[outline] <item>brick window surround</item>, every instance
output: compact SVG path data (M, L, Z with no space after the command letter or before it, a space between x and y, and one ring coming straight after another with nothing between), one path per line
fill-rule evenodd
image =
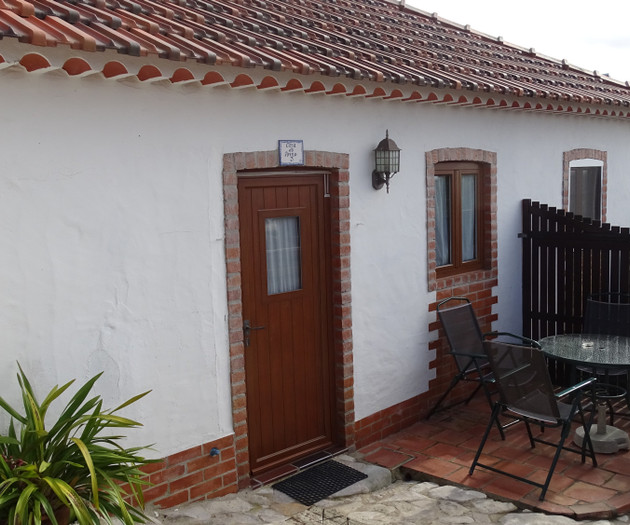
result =
M564 152L563 157L562 200L562 206L564 210L569 210L569 193L570 165L571 161L586 159L593 159L603 162L602 172L601 191L602 205L601 212L601 222L605 224L607 213L607 152L594 149L580 148Z
M429 312L435 312L438 302L452 296L464 296L471 300L473 308L479 320L482 332L492 331L492 324L499 317L491 311L498 299L493 293L498 281L497 244L497 153L489 151L459 147L438 149L426 152L426 186L428 282L429 291L436 291L436 302L429 305ZM437 164L444 162L475 162L483 167L482 193L484 225L484 268L480 270L465 272L441 278L436 278L435 199L435 169ZM429 324L429 332L437 332L438 337L429 343L429 349L436 349L436 358L429 366L436 369L436 378L430 382L427 402L430 407L445 390L456 372L452 357L448 353L448 343L438 321L436 317ZM465 398L466 389L460 386L454 394Z
M331 227L333 319L332 317L335 363L336 417L337 437L346 448L354 445L354 400L353 351L351 305L350 256L349 163L349 154L315 151L305 151L305 162L303 168L316 169L325 169L329 172ZM227 270L227 289L232 407L238 483L240 489L250 485L245 372L245 360L242 325L242 298L237 179L239 172L255 170L280 170L277 150L266 151L230 153L223 156L223 177L225 224L225 250Z
M498 300L492 294L497 282L497 235L496 212L497 204L496 195L497 157L496 153L481 150L464 148L434 150L426 153L428 266L429 272L429 291L436 291L437 301L429 305L429 312L435 312L437 302L452 295L464 295L470 299L484 329L490 330L491 324L497 317L492 311L492 305ZM475 162L483 166L483 190L485 229L484 256L485 268L440 279L436 279L435 228L435 165L440 162L454 162L452 161ZM436 359L429 366L436 369L436 378L430 382L428 391L398 404L384 409L356 422L355 427L356 443L359 448L365 447L391 434L399 431L415 423L426 415L450 382L455 372L452 358L447 355L448 348L446 340L436 320L429 323L429 331L434 332L439 330L437 339L429 344L429 349L436 349ZM457 392L466 392L465 388L458 387Z

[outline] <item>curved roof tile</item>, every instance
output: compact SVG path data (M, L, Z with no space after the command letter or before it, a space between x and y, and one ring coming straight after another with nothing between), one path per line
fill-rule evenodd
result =
M0 37L47 48L62 45L89 53L111 49L123 54L148 57L155 66L139 75L140 80L163 78L159 59L178 62L193 61L212 66L226 64L243 68L262 68L271 72L282 71L304 76L345 77L350 81L347 86L337 81L331 90L318 81L282 80L267 76L258 88L409 101L430 100L429 94L416 91L405 94L396 87L404 85L449 90L452 94L436 96L440 103L526 109L546 108L578 114L627 116L630 109L630 85L537 54L533 49L520 48L424 12L387 0L147 0L0 0ZM218 82L194 77L188 69L177 69L169 78L174 83L198 81L202 85L214 85ZM70 75L87 74L88 61L77 58L63 66ZM41 69L47 60L43 50L40 59L28 58L22 61L28 70ZM351 82L364 80L383 84L383 88L370 93ZM128 74L110 62L101 72L107 78ZM621 111L575 108L571 104L629 108ZM238 88L254 84L235 79L221 82ZM518 99L494 104L490 96L506 96ZM527 102L542 98L559 102L555 104ZM473 93L487 93L486 99L474 97Z

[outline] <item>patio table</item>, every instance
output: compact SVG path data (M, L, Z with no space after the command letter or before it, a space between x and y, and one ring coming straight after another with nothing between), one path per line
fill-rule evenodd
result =
M574 365L586 366L600 369L611 368L625 368L630 369L630 337L600 334L563 334L543 338L539 341L543 352L549 357L568 362ZM627 433L615 427L606 424L606 406L605 402L599 402L597 409L597 431L591 437L596 452L613 453L622 448L630 449L630 439ZM574 439L580 446L583 439L583 434L578 430Z

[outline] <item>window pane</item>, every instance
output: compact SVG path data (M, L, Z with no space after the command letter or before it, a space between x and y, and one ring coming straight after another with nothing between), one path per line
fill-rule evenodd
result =
M301 278L300 227L299 217L280 217L265 219L267 274L267 289L269 295L284 293L301 289L302 285Z
M569 185L570 189L569 211L582 216L597 220L601 219L601 168L598 166L590 167L572 167L570 171L570 181Z
M461 178L461 192L462 212L461 216L462 244L462 262L474 260L477 258L477 221L476 204L477 200L476 196L477 192L476 185L477 180L476 175L467 175L463 174Z
M435 179L436 203L436 224L435 228L436 234L436 262L437 266L443 266L451 263L451 249L450 245L451 233L450 219L451 215L450 182L450 178L446 176L437 176Z

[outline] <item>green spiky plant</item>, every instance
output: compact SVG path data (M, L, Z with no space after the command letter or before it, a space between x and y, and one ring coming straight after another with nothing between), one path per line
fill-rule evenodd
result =
M18 362L19 371L17 377L21 392L24 413L19 413L0 396L0 407L12 417L7 435L0 435L0 523L11 525L40 525L42 521L60 525L62 515L83 525L99 524L102 519L111 524L113 516L128 524L146 521L142 488L146 483L141 467L156 460L146 459L139 454L148 447L123 448L119 442L124 436L110 434L121 430L135 428L142 424L115 414L150 392L139 394L112 410L104 410L101 396L89 397L94 384L103 373L98 374L84 384L71 399L54 423L47 430L45 422L47 412L51 404L73 384L74 380L51 390L42 402L38 402L33 389Z

